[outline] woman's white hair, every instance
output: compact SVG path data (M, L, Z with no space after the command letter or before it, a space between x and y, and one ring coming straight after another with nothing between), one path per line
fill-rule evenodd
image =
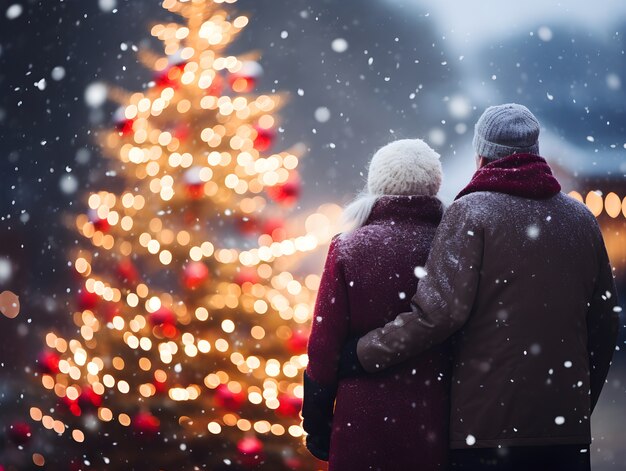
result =
M342 215L342 223L348 226L346 231L342 232L342 236L348 235L365 224L371 213L373 207L380 196L373 195L365 188L357 197L344 208Z
M381 196L390 195L416 195L435 196L439 190L442 180L442 169L439 155L423 141L419 139L402 139L390 143L378 150L374 155L369 165L367 185L363 191L350 203L345 207L342 218L344 223L348 225L348 230L342 234L347 235L364 225L367 221L376 202Z

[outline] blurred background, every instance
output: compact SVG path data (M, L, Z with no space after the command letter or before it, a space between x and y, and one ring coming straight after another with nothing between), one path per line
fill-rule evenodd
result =
M581 1L530 0L513 5L495 0L460 2L449 0L316 0L239 0L236 8L251 15L251 24L235 44L232 52L259 50L264 71L258 89L287 91L291 98L282 115L279 147L302 143L308 151L300 166L304 190L296 213L329 202L343 204L362 188L367 162L377 148L396 138L424 137L442 156L446 177L441 197L449 203L475 170L471 141L474 123L486 106L512 101L526 104L542 121L541 151L556 171L564 190L585 201L600 221L615 269L621 300L626 298L626 206L625 59L626 2L614 0ZM11 290L20 295L24 308L16 320L0 317L0 414L21 396L11 379L31 366L47 327L69 322L63 299L73 287L67 256L77 237L64 225L64 216L82 208L86 192L98 189L107 178L105 161L100 157L92 131L110 125L114 108L102 97L102 84L111 83L133 90L144 88L153 77L136 61L135 50L147 40L152 22L168 17L157 0L7 0L0 3L0 291ZM626 421L626 356L619 350L593 421L593 469L612 470L626 469L626 443L620 430ZM622 329L619 345L623 347L625 335Z

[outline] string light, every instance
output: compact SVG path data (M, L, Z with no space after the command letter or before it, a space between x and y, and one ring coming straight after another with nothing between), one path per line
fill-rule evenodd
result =
M605 197L599 191L590 191L584 198L578 191L572 191L568 193L568 195L580 202L585 204L596 217L600 216L604 211L612 218L616 218L620 216L620 212L626 219L626 195L621 201L619 196L613 192L609 192Z

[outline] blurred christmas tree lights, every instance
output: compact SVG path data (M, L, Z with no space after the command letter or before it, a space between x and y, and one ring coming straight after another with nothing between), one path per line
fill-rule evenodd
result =
M329 242L340 208L329 203L308 217L283 218L284 211L296 203L300 192L297 151L272 152L277 126L274 114L286 100L282 95L252 95L262 70L253 54L236 58L223 52L249 22L247 16L235 16L221 5L234 0L164 0L163 7L183 17L184 23L155 24L150 33L163 42L165 57L143 49L139 59L154 71L154 80L144 92L131 93L111 87L109 97L121 105L112 128L99 137L103 152L111 161L110 168L122 181L123 190L92 192L87 199L88 211L76 218L75 225L85 242L72 259L80 288L72 304L77 335L67 338L54 331L44 337L48 348L41 353L37 373L44 388L56 395L56 405L32 405L30 419L73 440L84 453L72 458L72 469L193 469L316 469L316 465L300 444L301 371L306 367L306 340L319 277L311 274L300 279L293 272L306 254ZM26 443L31 433L28 423L14 427ZM60 459L42 453L36 460L53 463ZM294 235L304 225L305 235Z

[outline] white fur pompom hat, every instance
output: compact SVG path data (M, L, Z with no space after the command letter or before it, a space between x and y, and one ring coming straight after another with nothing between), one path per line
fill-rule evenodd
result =
M442 168L440 160L440 155L421 139L403 139L389 143L377 151L370 162L366 189L351 203L344 209L343 220L351 225L351 229L347 234L365 224L377 199L382 196L389 195L416 196L434 196L438 193L442 180Z
M369 166L367 186L370 193L377 196L388 195L412 195L435 196L439 190L442 180L442 169L439 155L421 139L402 139L390 143L378 150L373 157Z

